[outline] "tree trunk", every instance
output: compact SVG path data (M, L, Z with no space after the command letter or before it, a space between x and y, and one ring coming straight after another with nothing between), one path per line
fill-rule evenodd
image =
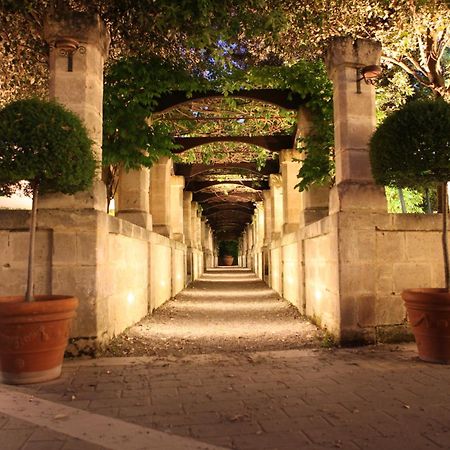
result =
M32 207L31 216L29 245L28 260L27 289L26 287L25 301L30 302L34 300L34 264L35 242L37 215L38 188L38 182L34 181L33 184Z
M401 208L401 212L403 213L407 213L406 206L405 202L402 188L400 188L399 187L398 192Z
M449 291L450 285L449 261L448 246L448 233L447 229L448 207L448 191L447 182L442 184L442 197L443 211L442 209L443 218L442 243L443 247L445 278L445 287L447 291Z

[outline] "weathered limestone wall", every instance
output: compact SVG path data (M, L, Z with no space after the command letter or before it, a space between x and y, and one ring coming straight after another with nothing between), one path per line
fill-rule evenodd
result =
M186 248L184 244L162 236L126 221L95 210L38 210L38 222L35 294L70 294L76 296L80 302L71 332L72 340L68 350L73 354L92 353L95 348L137 321L175 295L184 288L186 279L185 265ZM28 239L28 211L0 210L0 295L23 295L25 289ZM198 251L198 261L203 259L202 253ZM198 271L203 269L198 262Z
M401 295L402 289L418 287L440 287L444 285L440 227L442 219L436 215L391 214L351 212L340 212L304 227L297 234L293 233L283 236L282 240L272 241L270 251L271 287L302 312L343 342L385 342L408 339L411 335L406 320L406 314Z
M340 272L342 339L347 341L356 340L371 342L378 340L392 340L404 338L408 332L405 320L405 312L400 295L403 289L419 287L442 287L444 283L440 228L441 224L440 217L436 215L391 214L370 214L347 213L339 215L339 228Z
M150 290L150 310L152 311L160 306L172 297L172 284L171 280L172 272L172 262L171 264L172 253L171 242L167 237L154 233L152 233L150 241L150 262L149 260L151 277Z
M281 238L271 242L270 253L270 260L271 258L270 267L270 281L269 286L273 289L279 294L282 295L283 293L282 289L283 285L282 280L282 257Z
M327 329L336 336L340 336L340 311L339 306L340 298L339 289L337 233L336 218L327 217L304 228L300 233L300 241L303 251L301 257L304 263L303 274L303 285L300 289L300 293L303 297L304 313L322 327Z
M28 255L29 232L22 227L28 226L29 215L28 211L5 211L0 211L0 295L25 295L26 281ZM40 294L48 292L52 287L52 276L51 272L53 261L52 249L53 233L52 229L43 229L41 228L37 230L36 243L35 293Z
M298 234L293 232L285 235L283 235L281 252L282 254L282 271L283 275L282 279L283 285L282 287L283 297L295 306L300 310L303 308L300 300L300 293L299 284L302 278L302 274L300 268L299 250L298 241Z
M107 247L104 262L104 273L102 277L105 281L103 285L104 295L103 300L104 310L102 315L103 321L98 324L99 329L106 333L108 337L116 335L145 316L149 310L149 294L150 281L148 261L149 257L149 246L148 241L149 233L141 231L140 227L129 227L127 222L108 216L108 224Z
M172 297L174 297L185 287L186 283L186 246L180 243L175 241L171 241L171 265L172 271L171 275L172 285Z

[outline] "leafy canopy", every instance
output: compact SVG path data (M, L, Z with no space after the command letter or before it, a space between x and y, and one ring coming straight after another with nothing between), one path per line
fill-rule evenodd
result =
M59 192L70 194L86 189L91 185L95 173L96 163L92 153L92 143L83 124L77 116L57 103L35 99L29 99L13 102L0 110L0 192L5 195L9 195L21 187L20 181L24 180L39 186L40 192Z
M370 142L370 156L374 178L378 184L384 185L413 188L436 185L441 182L447 182L450 178L450 105L441 99L437 100L416 100L409 103L401 109L391 114L378 128L373 135Z

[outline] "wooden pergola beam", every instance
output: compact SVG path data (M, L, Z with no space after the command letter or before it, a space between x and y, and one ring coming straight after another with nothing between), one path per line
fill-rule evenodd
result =
M264 148L272 152L276 152L287 149L293 149L295 142L295 135L270 135L266 136L217 136L195 137L177 137L173 138L175 144L179 145L180 148L172 150L172 153L177 154L183 153L185 151L199 146L217 142L237 142L254 145Z

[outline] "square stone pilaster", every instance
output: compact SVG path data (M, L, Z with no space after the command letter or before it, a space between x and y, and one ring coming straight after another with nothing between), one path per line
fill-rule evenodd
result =
M171 194L170 215L171 237L175 240L182 242L184 242L184 227L183 220L184 222L183 205L183 192L185 184L184 176L171 176L170 183L171 181Z
M149 198L150 172L148 168L141 168L141 169L125 171L123 169L120 174L119 181L116 205L116 216L152 231L152 217L149 213Z
M375 185L372 176L369 157L368 146L369 140L376 126L375 105L375 93L374 86L361 81L360 69L366 66L379 64L381 52L381 45L373 40L360 39L354 40L345 36L332 39L326 58L326 62L329 76L333 83L334 91L333 95L334 113L336 177L336 184L330 194L330 213L347 210L366 210L374 212L385 212L387 207L383 188Z
M279 155L280 163L283 198L283 233L286 234L297 231L299 224L299 220L301 208L301 192L295 187L298 182L297 176L301 166L299 160L300 156L300 152L293 150L282 150Z
M308 187L308 189L300 192L300 201L299 224L302 227L319 220L328 215L329 193L330 190L328 186L319 186L314 184ZM298 126L298 138L303 139L314 133L314 124L312 115L308 108L301 106L298 112L298 118L297 122ZM305 153L301 151L298 158L302 161L305 157Z
M280 238L282 234L283 229L283 221L284 217L283 210L283 189L281 175L277 174L271 174L269 178L270 191L271 205L271 223L272 227L271 240L275 240Z
M158 159L158 162L153 165L150 171L150 190L149 194L150 202L150 210L153 220L153 230L157 233L170 238L171 232L171 177L173 169L173 164L172 159L165 157Z
M58 12L45 17L44 26L44 37L50 47L49 60L49 92L50 98L54 99L78 115L83 121L93 142L93 151L99 165L93 187L89 192L81 192L74 195L48 194L41 197L39 208L44 209L97 209L106 212L106 193L105 184L101 181L102 139L103 78L103 66L107 56L110 38L105 25L98 15L81 12L58 10ZM74 51L65 50L69 41L74 47Z

